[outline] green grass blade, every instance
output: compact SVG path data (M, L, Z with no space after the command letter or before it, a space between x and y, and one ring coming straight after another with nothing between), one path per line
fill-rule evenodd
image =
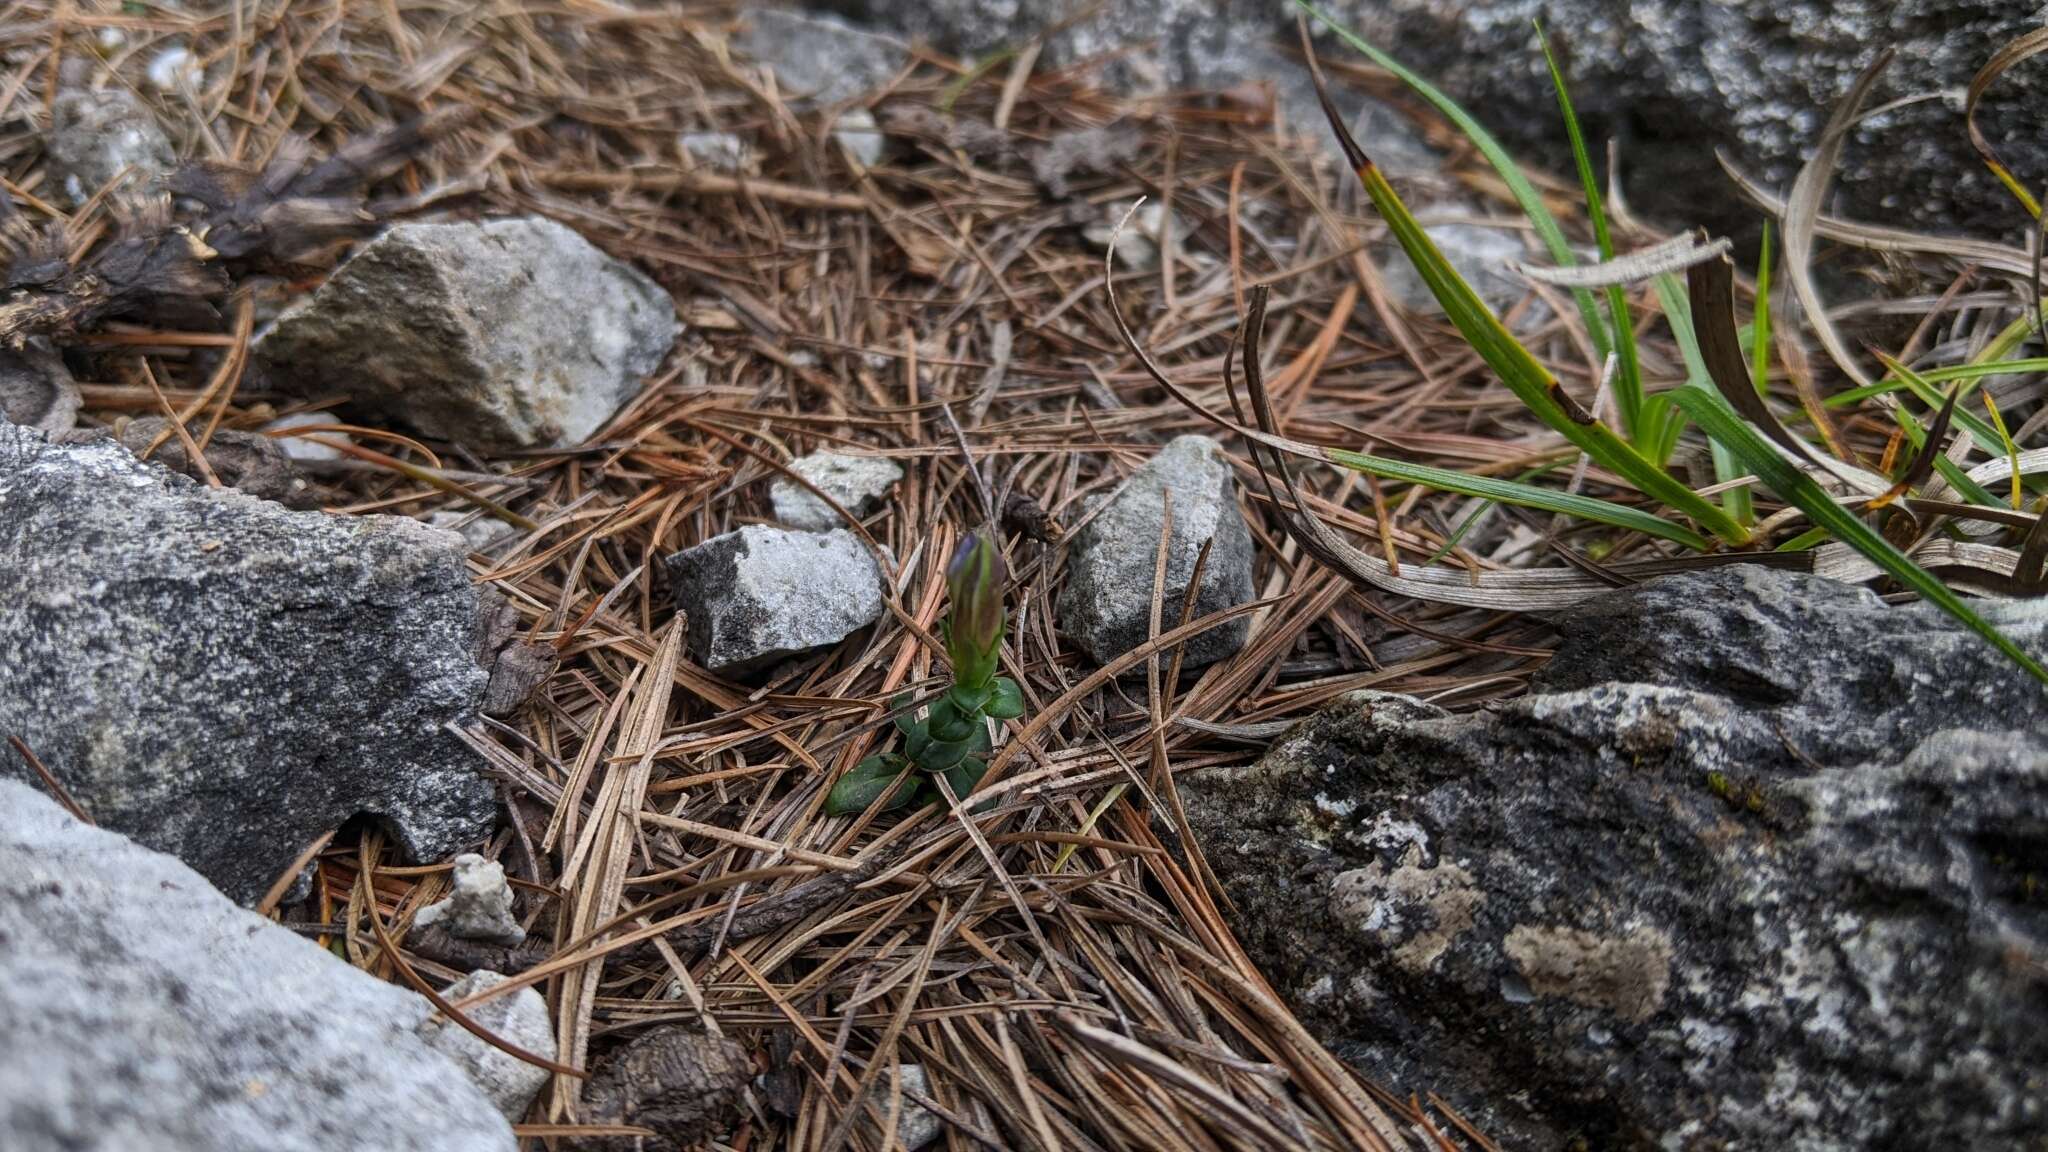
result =
M1381 478L1407 482L1462 495L1533 508L1666 539L1702 551L1710 546L1709 541L1690 529L1635 508L1594 498L1566 493L1509 480L1481 476L1331 448L1326 453L1333 463Z
M1388 54L1375 47L1306 0L1295 0L1296 5L1422 97L1457 127L1496 170L1553 259L1560 266L1573 266L1579 262L1557 220L1544 204L1540 194L1498 140L1456 102ZM1603 361L1612 350L1594 296L1589 289L1575 289L1573 293L1598 357Z
M1617 368L1612 387L1621 428L1639 446L1644 442L1638 427L1643 398L1640 362L1625 288L1614 284L1606 289L1608 313ZM1612 261L1616 254L1599 182L1564 77L1539 22L1537 32L1573 153L1601 261Z
M1924 383L1932 385L1964 380L1972 381L1991 376L2040 372L2048 372L2048 358L2026 358L2022 359L1964 364L1919 372L1916 377ZM1905 380L1887 378L1866 386L1841 392L1827 398L1825 404L1831 408L1851 406L1878 395L1914 390Z
M1422 279L1468 343L1532 412L1606 469L1673 510L1688 517L1728 544L1747 544L1750 532L1723 510L1682 484L1600 421L1587 414L1563 390L1553 375L1513 337L1449 262L1377 168L1360 151L1354 158L1355 169L1369 196ZM1357 148L1339 122L1332 124L1350 148Z
M1956 407L1953 413L1953 422L1968 431L1977 445L1989 455L2002 455L2005 441L1988 423L1964 410L1961 405L1972 389L1971 385L1980 377L1964 377L1956 392ZM1891 375L1899 377L1915 397L1932 409L1938 410L1948 399L1928 376L1921 374L1879 351L1877 357Z
M1675 274L1665 273L1655 279L1654 284L1662 307L1688 369L1685 387L1713 393L1714 385L1699 344L1688 291ZM1658 439L1649 443L1652 458L1662 462L1668 459L1687 423L1683 413L1674 407L1675 416L1664 423ZM1725 491L1721 494L1722 506L1737 522L1747 525L1755 524L1753 496L1748 486ZM1716 482L1725 483L1748 475L1747 471L1725 446L1710 440L1709 446Z
M1933 465L1936 471L1969 502L1984 507L2004 508L2004 503L1969 477L1967 473L1942 453L1933 457ZM1928 434L1917 419L1902 408L1894 408L1893 414L1908 442L1917 451L1923 450Z
M1810 521L1876 564L1879 568L1980 635L2043 684L2048 684L2048 668L1977 614L1960 597L1851 512L1838 505L1812 478L1782 457L1761 435L1708 395L1687 390L1675 396L1675 401L1711 439L1724 443L1775 493L1804 512Z
M1752 379L1759 396L1768 398L1769 392L1769 369L1772 333L1770 298L1773 255L1771 225L1766 221L1763 229L1759 259L1755 280L1755 300L1750 336L1752 360Z

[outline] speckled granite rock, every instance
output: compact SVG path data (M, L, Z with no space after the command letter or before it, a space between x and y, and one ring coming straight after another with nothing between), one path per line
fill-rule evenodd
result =
M46 148L50 175L60 200L72 206L83 204L117 177L128 172L126 190L140 193L161 177L176 162L173 148L153 114L126 89L118 87L100 91L69 91L55 100Z
M445 727L473 716L487 681L476 660L481 608L456 537L399 517L342 518L292 510L231 490L212 490L134 457L110 438L55 447L22 427L0 427L0 731L19 735L100 824L177 855L238 901L255 902L312 839L360 812L381 817L414 856L443 857L487 830L495 802L480 759ZM0 776L34 776L14 750L0 746Z
M73 819L33 787L0 778L0 1143L10 1152L332 1152L337 1149L406 1149L415 1152L513 1152L517 1144L503 1116L463 1072L414 1033L432 1010L426 999L357 970L315 945L236 906L179 861Z
M18 350L0 347L0 420L33 428L49 436L60 436L73 429L81 399L75 381L58 352L47 340L35 339Z
M1199 618L1253 599L1253 548L1249 530L1236 501L1236 485L1227 456L1215 440L1201 435L1185 435L1172 440L1109 497L1107 506L1072 536L1066 565L1067 583L1058 603L1060 629L1099 663L1108 663L1146 642L1154 597L1158 544L1164 524L1167 494L1171 494L1172 520L1160 631L1178 626L1183 602L1204 546L1211 547L1191 617ZM1183 667L1199 667L1235 653L1248 638L1249 621L1241 618L1216 627L1189 642Z
M561 224L533 217L481 222L399 224L363 246L307 299L285 310L254 344L254 360L276 385L307 396L346 395L353 406L427 434L490 450L577 444L597 432L665 359L680 329L671 297L645 275L602 252Z
M1561 618L1562 648L1525 697L1464 717L1403 697L1361 692L1297 727L1254 766L1192 773L1180 782L1190 821L1238 910L1238 933L1276 987L1337 1051L1392 1087L1442 1093L1504 1145L1526 1149L2036 1147L2048 1123L2048 925L2038 883L2048 839L2048 693L1977 638L1929 608L1892 609L1861 588L1742 565L1653 582L1579 606ZM2038 601L1989 608L2011 636L2048 655L2048 605Z
M892 460L876 457L862 457L830 452L817 452L791 462L790 470L820 489L858 517L872 512L904 474L903 468ZM771 503L777 520L789 527L810 531L826 531L844 524L841 516L809 490L787 478L777 477L770 485Z
M438 1014L421 1025L418 1032L428 1045L455 1062L509 1122L520 1122L550 1075L548 1071L493 1046ZM554 1030L544 998L530 986L478 1005L467 1012L472 1021L514 1045L536 1054L553 1055L555 1044ZM506 982L506 976L486 969L472 972L442 990L445 999L455 1003Z
M678 608L688 614L690 656L710 670L724 675L748 675L801 652L836 643L879 619L884 609L880 571L874 559L852 534L842 529L817 534L752 524L669 556L665 563Z

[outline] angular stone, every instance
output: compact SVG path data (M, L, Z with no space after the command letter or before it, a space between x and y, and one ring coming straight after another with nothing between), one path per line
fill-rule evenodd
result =
M690 656L709 670L724 675L744 675L803 652L836 643L881 618L884 607L880 568L862 544L844 528L818 534L751 524L667 557L665 563L678 608L688 615Z
M541 218L516 218L473 223L408 223L395 226L363 246L310 297L287 308L254 344L255 360L279 387L307 396L346 394L354 408L405 424L420 433L495 450L574 445L596 433L662 363L680 329L671 297L644 274L606 255L567 227Z
M834 122L833 133L834 139L844 146L862 168L872 167L880 161L884 153L886 140L872 112L864 108L853 108L839 115Z
M0 731L19 736L100 824L177 855L239 901L255 902L315 837L359 813L380 817L414 858L441 858L485 833L496 807L480 758L446 727L472 718L487 681L474 656L480 633L480 601L455 538L405 518L295 512L233 490L213 490L133 457L112 439L56 447L13 425L0 428L0 653ZM35 777L14 750L0 746L0 776Z
M743 54L772 68L780 87L795 96L806 97L822 105L838 105L888 83L910 59L909 44L856 26L833 14L788 11L758 6L749 8L733 45Z
M311 487L279 440L256 433L231 429L216 429L202 452L207 465L222 484L262 499L277 501L291 507L307 507L315 502ZM121 445L139 457L147 451L151 461L198 481L204 476L165 417L140 417L127 421L118 438Z
M1796 574L1738 565L1654 581L1583 604L1560 616L1561 646L1525 697L1462 716L1404 697L1361 692L1298 726L1254 766L1194 772L1180 783L1190 822L1238 911L1238 936L1307 1024L1375 1080L1397 1090L1441 1093L1504 1147L2032 1148L2048 1124L2040 1070L2048 1065L2048 927L2033 877L2048 854L2048 691L1955 621L1929 607L1890 608L1867 590ZM1979 609L2037 656L2048 656L2048 603L1979 603Z
M425 1043L454 1062L473 1085L482 1091L509 1122L520 1122L550 1075L546 1070L503 1051L437 1014L418 1028ZM530 986L482 1003L465 1012L472 1021L514 1045L539 1055L552 1056L556 1040L545 1000ZM441 991L445 999L455 1003L506 982L505 975L486 969L470 973Z
M902 479L905 471L895 461L877 457L852 456L831 452L817 452L792 462L789 470L823 491L858 517L865 517L878 507L893 485ZM779 477L771 483L770 494L775 518L786 526L807 531L827 531L842 525L842 517L812 492L786 478Z
M423 926L439 923L452 935L510 946L524 942L526 933L513 914L513 895L501 864L470 852L455 857L452 890L446 898L419 910L414 923Z
M845 528L818 534L750 524L676 553L665 561L677 608L690 616L690 658L714 672L739 676L844 639L883 617L883 577L868 550Z
M36 338L17 351L0 347L0 420L32 428L50 437L62 436L74 428L81 398L75 382L58 351L46 340Z
M345 433L334 431L322 431L308 436L296 435L272 437L288 457L301 462L321 462L341 459L345 455L344 451L319 441L328 440L353 444L353 439ZM345 422L333 413L324 411L306 411L280 417L264 425L262 430L265 434L307 427L328 426Z
M731 175L747 173L757 167L750 148L745 140L732 132L685 132L678 137L678 146L690 168L705 171Z
M84 203L126 171L129 176L123 188L142 192L175 164L175 151L153 114L124 87L93 92L71 91L58 96L52 108L51 128L46 143L49 176L60 200L74 207Z
M414 1034L432 1010L426 999L353 968L309 941L236 906L179 861L75 820L33 787L0 778L0 1142L11 1152L147 1148L154 1152L325 1152L345 1148L409 1149L419 1152L513 1152L517 1144L504 1117L460 1069Z
M1158 547L1170 492L1172 525L1167 552L1164 598L1159 601L1161 633L1181 624L1181 608L1203 547L1210 548L1190 620L1248 602L1253 598L1253 543L1236 498L1237 487L1227 455L1215 439L1188 434L1170 441L1153 460L1135 472L1072 538L1067 563L1067 583L1058 603L1060 628L1098 663L1105 664L1146 643L1154 596ZM1249 634L1249 620L1237 619L1205 632L1188 643L1183 667L1200 667L1239 651Z

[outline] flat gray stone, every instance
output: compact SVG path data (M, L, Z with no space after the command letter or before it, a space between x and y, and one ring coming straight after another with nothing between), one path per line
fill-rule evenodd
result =
M1155 569L1169 492L1172 506L1172 527L1168 545L1164 600L1160 601L1161 633L1180 625L1181 608L1203 547L1210 549L1190 620L1247 602L1253 598L1253 543L1236 498L1236 483L1223 447L1207 436L1185 435L1170 441L1154 459L1134 473L1072 538L1066 566L1067 583L1058 603L1060 629L1098 664L1107 663L1146 643L1154 596ZM1188 643L1183 667L1200 667L1236 653L1249 635L1249 620L1237 619L1207 631Z
M1510 263L1528 258L1528 252L1512 231L1464 223L1427 224L1425 230L1461 276L1497 314L1505 311L1530 291ZM1410 310L1440 316L1444 311L1403 250L1390 241L1378 261L1387 288Z
M446 728L472 719L487 682L477 659L481 601L456 538L399 516L338 517L290 510L233 490L212 490L135 457L111 439L57 446L16 425L0 428L0 682L0 731L18 735L100 824L177 855L237 900L254 903L315 837L359 813L380 817L414 858L442 858L486 833L496 807L481 759ZM35 774L11 748L0 747L0 775L26 779Z
M501 864L472 853L464 853L455 858L451 892L446 898L419 910L414 922L421 926L439 924L454 936L512 946L525 941L525 931L513 914L514 897Z
M126 171L125 190L142 191L158 180L175 164L175 152L154 115L123 87L91 92L73 91L61 94L53 104L50 130L46 142L48 169L58 200L74 207L84 203Z
M1190 824L1237 911L1235 930L1273 985L1331 1048L1396 1093L1440 1093L1505 1148L2035 1149L2048 1125L2047 925L2036 878L2048 850L2048 690L1933 607L1890 608L1866 589L1743 564L1648 582L1559 613L1560 648L1524 696L1463 716L1408 697L1360 692L1294 728L1255 765L1193 772L1179 782ZM2036 656L2048 656L2048 601L1979 602L1979 609Z
M757 165L747 142L733 132L704 131L679 134L678 146L688 166L693 169L731 175L735 175L751 172Z
M779 86L792 96L807 98L821 105L838 105L875 89L890 81L910 58L908 43L855 25L835 15L750 6L733 44L743 54L772 68Z
M823 491L857 516L864 517L876 509L889 491L905 475L902 466L886 458L853 456L830 452L817 452L792 462L789 469ZM770 483L771 502L776 519L788 527L809 531L828 531L845 523L838 513L810 491L782 476Z
M432 1010L424 998L360 972L308 941L237 907L179 861L75 820L33 787L0 778L0 1142L11 1152L328 1152L338 1149L406 1149L415 1152L513 1152L517 1144L503 1115L457 1066L414 1034Z
M752 524L669 556L665 563L678 608L688 614L689 654L707 669L723 675L745 675L804 652L834 644L881 618L884 608L880 569L871 555L852 534L842 529L817 534Z
M508 1121L519 1123L550 1076L549 1071L513 1056L437 1014L418 1028L425 1043L457 1064L466 1078L486 1095ZM552 1057L555 1053L555 1036L545 999L530 986L482 1003L466 1012L472 1021L525 1051ZM506 982L506 976L484 968L466 975L441 991L445 999L455 1003Z
M574 445L596 433L660 365L681 330L670 296L642 273L604 254L572 230L546 219L516 218L473 223L408 223L395 226L362 247L310 297L287 308L254 344L255 360L278 387L304 396L346 395L353 407L425 434L494 450Z

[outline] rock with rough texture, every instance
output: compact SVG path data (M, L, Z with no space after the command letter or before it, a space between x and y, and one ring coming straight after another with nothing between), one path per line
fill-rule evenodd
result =
M75 381L58 352L47 340L34 339L17 351L0 346L0 420L35 429L50 437L62 436L73 429L81 400Z
M1528 287L1510 265L1528 254L1511 231L1463 223L1428 224L1426 231L1464 279L1497 312L1504 312L1528 293ZM1379 261L1387 288L1409 309L1429 314L1442 314L1442 307L1402 250L1390 244Z
M346 455L342 450L320 441L327 440L353 444L353 439L344 432L323 430L315 433L300 435L277 435L271 437L288 457L296 461L309 462L322 462L342 459ZM279 417L265 424L262 429L265 434L280 433L302 428L330 426L345 422L333 413L324 411L305 411Z
M692 658L709 670L722 675L746 675L803 652L836 643L880 618L884 607L880 570L873 556L844 528L819 534L751 524L667 557L665 564L678 608L688 616L688 646Z
M922 1064L908 1063L897 1066L896 1075L902 1096L895 1132L895 1141L910 1152L915 1152L939 1139L945 1131L945 1124L938 1116L913 1100L913 1094L929 1095L931 1091L927 1072ZM873 1101L886 1116L892 1089L890 1078L886 1075L875 1085Z
M1161 633L1179 626L1188 587L1205 546L1209 549L1190 620L1246 603L1253 598L1253 544L1236 497L1236 484L1227 455L1217 441L1201 435L1184 435L1169 442L1154 459L1134 473L1072 538L1067 565L1067 582L1058 604L1060 628L1098 663L1107 663L1147 642L1152 605L1159 603ZM1241 618L1211 629L1187 643L1183 667L1199 667L1229 656L1244 646L1250 623ZM1163 600L1154 596L1158 549L1170 493L1172 526L1168 546Z
M791 462L790 471L829 495L837 503L861 518L875 510L904 473L900 464L886 458L854 456L831 452L817 452ZM770 494L775 518L788 527L809 531L827 531L844 524L842 517L811 491L783 476L771 483Z
M749 9L733 44L741 53L772 68L779 85L793 96L808 98L821 105L838 105L887 84L910 61L909 45L898 39L856 26L836 15L755 7Z
M690 169L729 175L747 174L755 170L758 165L747 142L736 134L716 131L702 131L679 134L678 147L687 165Z
M2037 878L2048 851L2048 692L1977 637L1929 607L1889 608L1868 590L1741 565L1656 581L1579 606L1560 617L1561 647L1525 697L1462 717L1406 697L1362 692L1297 727L1254 766L1195 772L1180 782L1190 821L1237 909L1240 937L1307 1023L1381 1083L1443 1094L1504 1146L1527 1148L2036 1148L2048 1125L2048 929ZM2048 656L2048 603L1984 604L1984 612L2037 656Z
M517 1144L503 1116L457 1067L414 1035L432 1009L424 998L358 971L308 941L237 907L179 861L77 821L32 787L0 778L0 1142L11 1152L326 1152L347 1148L406 1149L415 1152L513 1152Z
M425 1043L458 1065L467 1079L485 1094L509 1122L520 1122L550 1075L547 1070L513 1056L437 1014L418 1028ZM475 1023L516 1046L536 1054L553 1055L556 1040L545 999L530 986L467 1009L466 1014ZM453 1003L505 983L507 977L497 972L478 969L442 990L443 997Z
M441 858L487 831L495 806L481 760L447 727L472 718L487 681L475 659L481 605L455 538L404 518L294 512L233 490L212 490L134 457L110 438L59 447L11 424L0 427L0 677L0 732L18 735L99 823L183 859L238 901L255 902L313 839L359 813L380 817L414 858ZM35 777L16 751L0 746L0 776Z
M510 946L524 942L526 933L513 914L513 894L501 864L470 852L455 857L452 889L446 898L419 910L414 923L424 926L438 923L452 935Z
M1779 191L1788 187L1835 105L1864 66L1888 45L1899 52L1870 105L1917 93L1945 93L1869 119L1851 135L1840 170L1841 209L1846 215L1897 227L2018 232L2025 218L1975 154L1963 128L1960 95L1999 47L2040 25L2039 5L2005 0L1332 0L1320 7L1445 90L1510 145L1557 172L1571 171L1571 155L1534 28L1537 20L1553 39L1590 140L1619 139L1625 188L1634 208L1682 224L1754 231L1758 218L1717 166L1717 148ZM952 52L985 55L1085 13L1049 40L1043 60L1054 67L1125 51L1108 77L1114 82L1219 87L1271 78L1290 107L1313 111L1295 91L1300 65L1273 52L1274 40L1293 37L1294 6L1261 0L1005 0L995 5L976 0L844 0L836 6L874 24ZM1979 118L1987 136L2022 179L2036 185L2048 171L2048 152L2031 113L2048 91L2048 72L2012 68L1990 90ZM1356 58L1334 35L1316 26L1322 52Z
M72 206L83 204L125 172L128 178L123 188L140 192L162 177L176 161L174 149L153 115L125 87L93 92L73 91L58 96L52 108L50 132L46 142L49 175L60 199Z
M424 434L495 450L574 445L596 433L659 366L680 332L672 299L657 284L559 224L535 217L481 222L398 224L365 245L308 298L285 310L254 345L255 360L278 386L305 396L347 395L353 407L398 421Z
M317 503L317 496L279 440L258 433L216 428L202 451L207 467L222 484L256 497L303 509ZM118 437L120 443L139 458L147 453L150 460L198 481L205 477L166 417L139 417L126 422Z

